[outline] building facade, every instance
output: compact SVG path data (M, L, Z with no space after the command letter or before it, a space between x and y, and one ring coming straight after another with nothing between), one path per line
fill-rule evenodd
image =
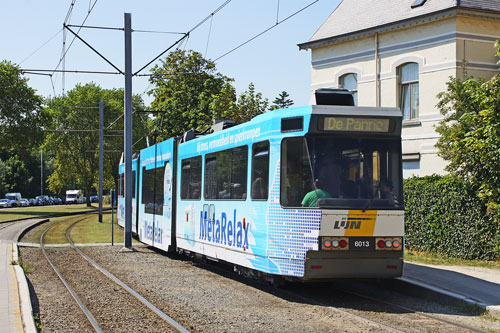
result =
M500 0L344 0L306 43L299 44L299 49L312 50L311 103L317 88L343 88L353 91L358 106L400 107L403 114L403 169L405 177L444 173L445 162L438 155L435 147L438 137L435 127L443 117L437 108L438 94L446 90L449 78L471 76L488 79L497 74L499 69L494 44L500 37Z

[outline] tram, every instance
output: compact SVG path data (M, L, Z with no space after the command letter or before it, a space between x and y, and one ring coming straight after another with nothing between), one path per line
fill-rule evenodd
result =
M189 131L182 137L172 138L144 149L134 159L133 229L140 241L166 251L175 251L232 264L240 272L265 278L282 277L291 280L306 280L344 278L388 278L401 276L403 267L404 213L402 190L401 136L402 116L399 109L332 105L311 105L267 112L245 123L236 125L220 122L214 125L207 135ZM124 198L120 189L118 207L119 224L123 226ZM123 179L123 164L119 175Z

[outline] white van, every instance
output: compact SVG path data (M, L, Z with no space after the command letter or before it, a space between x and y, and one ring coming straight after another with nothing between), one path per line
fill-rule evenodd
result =
M66 193L66 204L79 204L83 203L83 194L82 190L67 190Z
M17 206L21 206L21 199L22 197L20 193L7 193L4 198L10 200L11 204L11 206L15 207Z

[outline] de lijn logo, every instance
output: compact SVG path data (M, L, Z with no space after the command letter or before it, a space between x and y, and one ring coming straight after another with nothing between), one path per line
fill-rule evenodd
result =
M335 221L334 228L335 229L360 229L363 218L347 218L345 217L340 220L342 221Z
M232 247L243 248L244 250L248 249L248 237L249 223L245 223L245 218L241 221L237 221L237 211L235 208L233 215L233 219L229 220L225 212L221 213L220 219L215 220L215 212L210 220L208 216L207 211L203 212L202 210L200 213L200 230L199 239L218 244L225 245Z

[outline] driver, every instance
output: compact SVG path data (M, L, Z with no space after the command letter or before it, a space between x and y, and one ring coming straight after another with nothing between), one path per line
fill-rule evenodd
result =
M304 197L301 203L302 207L317 207L317 202L319 198L331 198L331 194L326 191L322 189L323 184L322 183L319 179L315 179L314 184L314 190L307 193Z

